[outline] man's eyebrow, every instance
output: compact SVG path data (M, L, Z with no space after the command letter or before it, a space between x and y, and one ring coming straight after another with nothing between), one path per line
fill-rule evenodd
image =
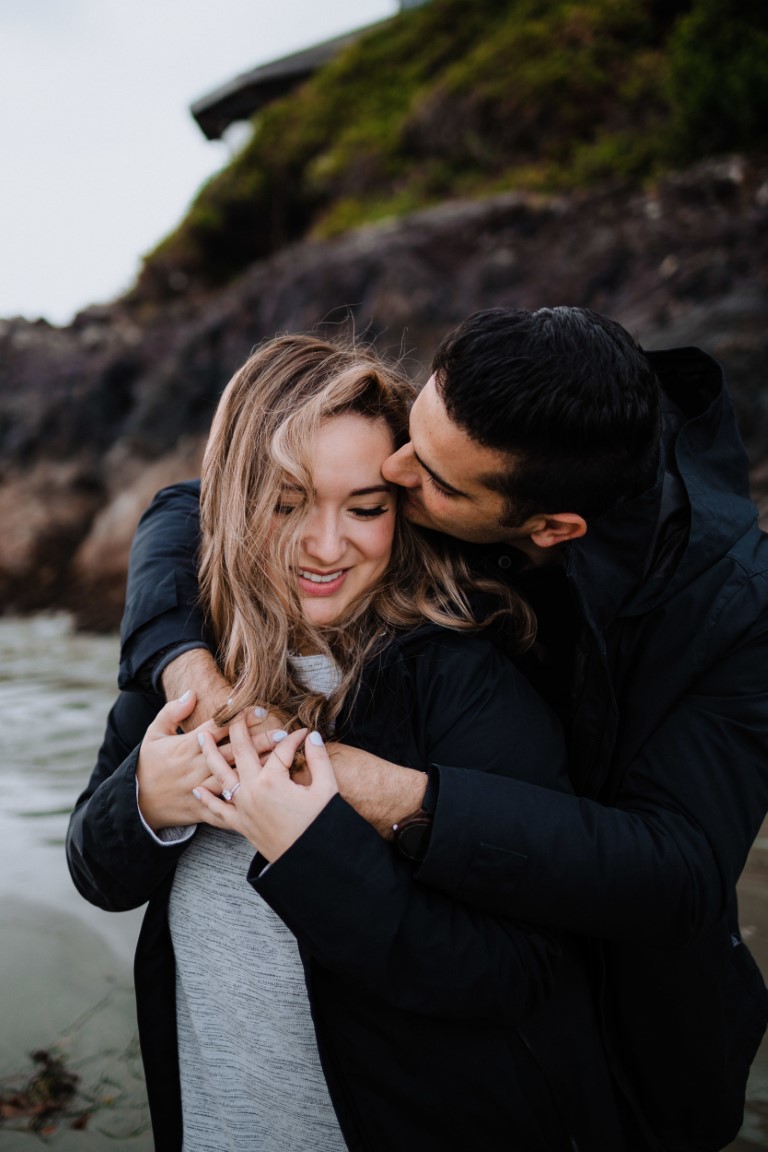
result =
M432 478L438 485L455 495L460 496L467 496L467 493L463 492L447 482L435 471L425 463L414 449L414 456L419 464Z

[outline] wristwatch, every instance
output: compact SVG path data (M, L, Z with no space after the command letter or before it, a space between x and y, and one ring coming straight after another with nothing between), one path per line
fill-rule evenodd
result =
M421 862L426 852L432 825L432 814L421 808L392 826L393 843L397 851L404 857L413 862Z

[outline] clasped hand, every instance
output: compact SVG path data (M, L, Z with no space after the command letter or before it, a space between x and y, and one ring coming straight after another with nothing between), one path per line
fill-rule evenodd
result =
M199 740L201 733L208 733L212 742L223 741L219 751L231 764L234 758L231 746L226 740L228 729L208 720L184 733L179 729L191 716L200 700L194 691L187 691L179 699L168 701L148 728L141 746L136 772L139 788L139 808L146 823L156 832L164 828L195 825L206 818L192 790L202 785L214 792L220 792L222 787L209 770ZM263 751L270 752L275 743L268 738L267 729L276 726L275 720L262 708L252 710L247 716L257 744Z
M268 732L269 718L262 708L238 717L229 728L229 743L218 746L228 731L209 720L187 733L179 733L179 725L195 710L196 693L189 692L165 705L147 730L138 759L139 808L146 823L156 832L166 827L191 826L202 822L242 834L269 861L276 859L300 836L339 789L321 734L302 729L290 734ZM306 764L292 779L291 768L303 745ZM236 791L235 803L222 800L221 793Z
M230 726L230 759L217 747L214 733L204 724L195 735L210 775L217 782L214 790L208 783L194 786L194 796L205 811L204 820L209 824L242 834L268 861L274 861L298 839L338 791L338 786L327 750L319 733L301 729L287 735L282 732L273 733L265 750L263 734L258 736L250 731L245 716L241 715ZM291 778L291 766L302 745L310 780L306 785ZM226 802L216 792L228 794L233 798Z

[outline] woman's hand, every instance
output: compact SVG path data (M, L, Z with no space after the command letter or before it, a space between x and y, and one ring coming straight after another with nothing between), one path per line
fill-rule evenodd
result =
M206 814L197 818L215 826L240 833L269 861L274 861L298 839L339 790L321 734L301 729L288 735L282 732L272 733L273 750L262 763L257 749L250 735L245 718L241 715L230 727L230 741L235 763L234 769L222 755L209 731L199 731L200 742L209 771L217 781L222 795L230 795L229 803L215 794L207 787L195 786L198 807L203 804ZM290 768L302 744L312 782L305 786L291 779Z
M177 734L178 727L192 712L196 705L196 694L190 691L180 698L166 704L148 728L141 746L137 767L137 777L139 788L139 808L146 823L156 832L163 828L197 824L200 820L200 806L191 793L193 789L204 783L211 789L217 789L217 781L211 778L198 739L198 733L205 731L213 743L225 734L226 730L215 726L210 720L189 734Z

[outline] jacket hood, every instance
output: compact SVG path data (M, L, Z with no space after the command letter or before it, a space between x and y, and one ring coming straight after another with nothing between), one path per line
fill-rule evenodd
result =
M664 397L664 429L658 471L653 487L619 504L589 524L586 535L569 546L565 569L577 592L588 621L598 632L619 614L630 615L644 613L668 599L729 551L756 521L756 510L749 496L748 464L721 366L697 347L646 353L660 381Z

